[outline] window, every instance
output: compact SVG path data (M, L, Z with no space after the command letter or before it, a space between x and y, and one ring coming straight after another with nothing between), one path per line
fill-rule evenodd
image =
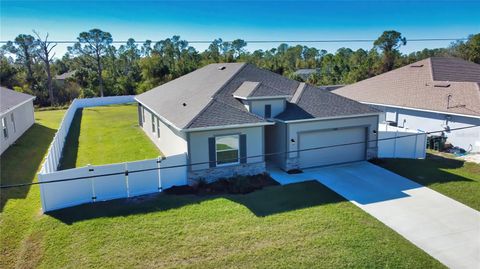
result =
M271 118L271 105L269 104L267 105L265 105L265 114L264 112L265 118Z
M3 136L6 140L8 137L7 121L5 117L1 119L2 125Z
M158 117L157 120L157 138L160 138L160 122Z
M239 162L239 135L230 135L228 136L223 136L215 137L216 155L216 161L217 165L235 164Z
M143 108L141 104L139 102L138 107L138 120L139 126L143 127Z
M152 112L151 117L152 131L154 133L156 132L155 121L155 117Z
M145 109L142 105L142 119L144 123L145 121Z
M12 112L11 116L11 120L13 127L14 134L16 131L16 127L14 119L14 115Z

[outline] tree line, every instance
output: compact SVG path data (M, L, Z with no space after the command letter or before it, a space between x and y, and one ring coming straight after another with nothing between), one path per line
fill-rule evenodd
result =
M466 41L456 41L446 48L426 49L408 54L400 53L399 48L409 41L397 31L386 31L373 42L371 50L340 48L335 53L309 46L281 44L275 48L250 52L246 50L247 43L240 38L229 42L218 39L213 40L205 51L199 52L186 41L177 36L154 43L148 40L140 44L131 38L124 44L117 47L112 44L113 40L111 33L96 29L78 34L77 40L61 58L55 56L53 50L57 44L49 41L48 34L43 36L33 30L33 35L21 34L0 48L0 85L37 96L36 104L40 106L52 106L65 104L77 97L83 97L138 94L181 76L210 63L229 62L247 62L290 78L316 85L328 85L353 83L432 56L455 56L480 64L480 34L470 35ZM318 70L306 78L294 72L299 69L315 69ZM54 76L69 72L72 76L65 81L56 80Z

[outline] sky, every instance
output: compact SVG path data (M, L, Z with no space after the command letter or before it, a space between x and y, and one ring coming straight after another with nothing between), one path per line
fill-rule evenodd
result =
M115 40L125 40L131 37L138 41L149 40L160 40L177 34L186 40L212 40L219 37L226 41L240 38L246 40L314 40L337 39L375 39L385 30L395 30L401 32L407 39L407 45L400 50L407 53L425 48L447 47L451 41L408 42L408 39L427 38L463 38L471 34L480 33L480 1L404 1L396 0L374 1L351 1L347 0L331 1L244 1L105 1L99 0L70 1L0 0L0 41L12 40L20 33L31 34L33 29L43 34L49 33L51 40L75 40L80 32L95 28L110 32ZM341 47L371 49L372 43L299 43L333 52ZM278 43L248 44L247 50L276 48ZM62 55L68 45L59 44L56 49L57 55ZM209 44L190 44L200 51L204 50Z

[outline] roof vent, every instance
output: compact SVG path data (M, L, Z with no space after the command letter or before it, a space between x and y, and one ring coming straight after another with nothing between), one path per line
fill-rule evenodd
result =
M413 64L409 66L415 68L423 67L425 65L421 64Z
M185 103L183 103L182 106L186 107L188 105Z
M222 66L218 67L218 70L225 70L226 68L226 66Z
M445 88L450 87L450 83L446 82L435 82L434 85L434 87L440 87Z

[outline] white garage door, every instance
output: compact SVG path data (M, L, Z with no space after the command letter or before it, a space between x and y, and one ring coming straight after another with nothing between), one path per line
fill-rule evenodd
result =
M328 165L350 162L365 160L366 158L366 128L353 128L311 132L301 133L299 139L300 150L329 146L348 143L364 142L364 143L340 146L333 147L314 150L300 151L299 154L300 167L305 168Z

